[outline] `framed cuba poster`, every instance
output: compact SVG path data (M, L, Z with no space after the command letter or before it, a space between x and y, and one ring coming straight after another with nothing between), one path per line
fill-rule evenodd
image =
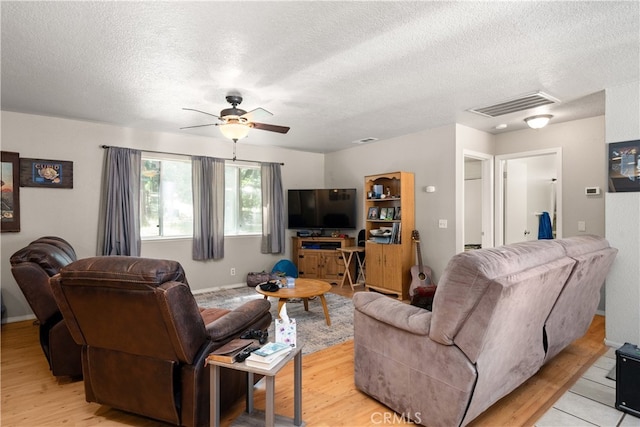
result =
M20 203L19 192L20 188L19 183L19 154L14 152L9 152L1 151L1 158L1 229L2 232L20 232Z
M68 189L73 188L73 162L69 161L51 160L24 158L20 158L20 186L25 187L67 188Z
M608 144L609 164L608 179L609 177L609 192L636 192L640 191L640 140L634 140L630 141L618 142Z

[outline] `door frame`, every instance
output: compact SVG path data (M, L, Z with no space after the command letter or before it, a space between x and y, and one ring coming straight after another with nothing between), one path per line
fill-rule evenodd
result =
M555 164L557 176L556 187L556 238L559 239L563 237L562 228L563 221L562 208L562 147L551 148L531 151L499 155L495 156L495 204L496 202L495 210L496 214L495 219L495 243L498 247L504 244L504 187L505 161L509 160L555 154Z

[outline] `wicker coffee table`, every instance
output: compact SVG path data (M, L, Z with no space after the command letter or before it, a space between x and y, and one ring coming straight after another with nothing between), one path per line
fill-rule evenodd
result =
M295 286L290 288L282 288L273 292L264 291L258 285L256 288L257 292L263 295L266 300L269 297L279 298L278 307L278 314L282 306L289 298L299 298L303 300L305 311L308 311L308 299L316 296L320 299L325 315L327 325L331 325L330 318L324 294L332 289L329 283L320 280L312 279L297 278L295 281Z

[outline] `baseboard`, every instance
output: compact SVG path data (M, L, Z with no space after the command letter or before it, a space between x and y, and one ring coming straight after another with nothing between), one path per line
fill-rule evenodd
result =
M3 319L1 323L3 324L19 322L29 320L34 320L36 319L35 315L31 314L27 315L19 316L14 316Z
M624 343L620 343L609 340L605 338L604 341L605 345L609 347L618 349L624 345Z
M245 283L237 283L235 284L231 284L223 285L215 287L211 287L202 289L194 290L192 288L192 294L196 295L205 293L218 291L226 289L233 289L238 288L245 287L248 285Z

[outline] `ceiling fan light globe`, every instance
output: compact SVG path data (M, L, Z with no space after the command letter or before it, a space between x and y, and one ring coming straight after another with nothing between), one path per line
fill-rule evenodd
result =
M539 129L545 127L553 116L551 115L539 115L535 116L529 117L524 120L530 128L535 129Z
M239 140L245 138L249 134L250 127L245 124L238 122L230 122L223 124L219 125L220 130L223 135L227 138L233 140Z

